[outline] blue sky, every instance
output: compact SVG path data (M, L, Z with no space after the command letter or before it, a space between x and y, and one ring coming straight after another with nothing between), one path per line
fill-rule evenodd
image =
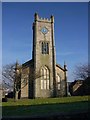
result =
M68 79L69 81L73 81L73 74L72 74L76 64L85 63L88 61L88 3L79 2L75 3L65 2L52 3L54 2L47 3L45 2L41 3L23 2L19 3L3 3L2 8L2 56L3 65L15 62L17 60L18 60L20 64L24 63L32 58L32 36L33 38L32 29L32 25L34 18L34 13L37 12L41 18L50 18L51 15L54 15L55 19L55 38L56 56L56 61L62 66L64 65L64 61L66 62L68 70Z

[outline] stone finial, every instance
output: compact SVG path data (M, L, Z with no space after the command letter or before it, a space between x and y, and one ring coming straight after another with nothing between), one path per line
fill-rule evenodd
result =
M35 21L39 20L37 19L39 18L37 13L35 13L34 18Z
M19 64L17 59L16 61L15 70L18 75L19 73Z
M16 68L18 65L18 60L16 60Z
M51 22L54 23L54 17L55 16L51 15Z
M64 70L67 71L67 66L64 60Z

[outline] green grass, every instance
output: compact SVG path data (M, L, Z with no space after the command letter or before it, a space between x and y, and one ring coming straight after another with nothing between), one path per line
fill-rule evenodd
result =
M2 103L2 108L3 116L30 116L34 115L34 116L38 115L42 115L53 114L62 112L65 113L77 112L82 111L80 112L87 111L88 111L88 96L73 96L75 97L70 97L54 98L48 98L40 99L42 98L36 99L21 99L15 102L14 101L13 99L9 99L8 102L6 102Z
M88 101L88 96L74 96L72 97L68 97L54 98L45 98L31 99L20 99L15 102L14 103L14 99L8 99L8 102L3 102L2 105L5 106L11 106L14 105L12 106L23 105L36 105L43 104L47 104L51 103L49 104L60 103L66 103L75 102L84 101Z

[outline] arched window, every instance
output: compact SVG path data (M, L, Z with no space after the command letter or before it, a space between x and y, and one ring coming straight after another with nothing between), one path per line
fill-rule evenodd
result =
M42 54L49 54L49 46L48 42L42 42Z
M49 78L50 80L49 73L49 69L45 66L41 68L41 89L49 89Z
M60 90L60 86L61 78L57 73L56 80L57 78L57 89Z

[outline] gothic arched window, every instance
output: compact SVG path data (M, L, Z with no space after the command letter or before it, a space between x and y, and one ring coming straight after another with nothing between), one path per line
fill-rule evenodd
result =
M57 89L60 90L60 86L61 78L57 73L56 80L57 78Z
M42 42L42 54L49 54L49 44L46 42Z
M49 73L49 69L45 66L41 68L41 89L49 89L49 78L50 80Z

